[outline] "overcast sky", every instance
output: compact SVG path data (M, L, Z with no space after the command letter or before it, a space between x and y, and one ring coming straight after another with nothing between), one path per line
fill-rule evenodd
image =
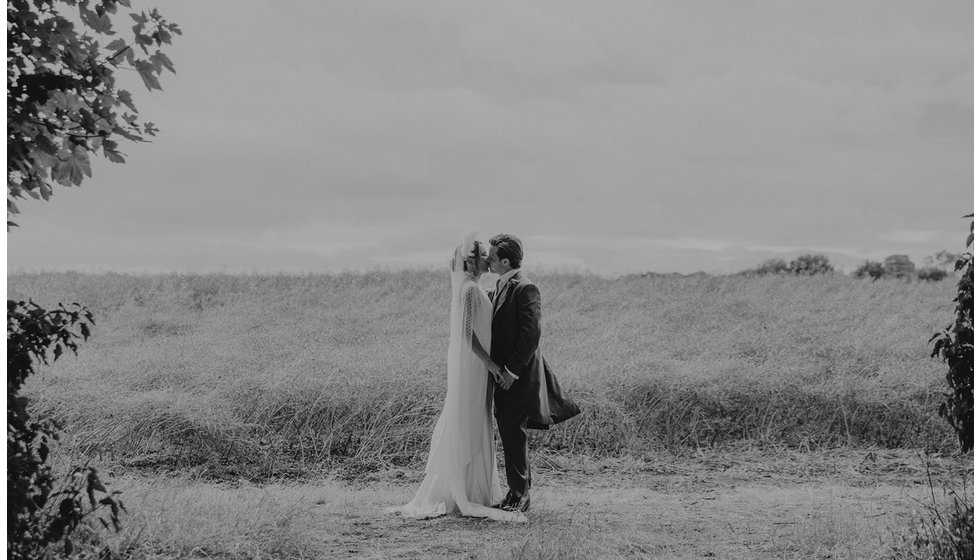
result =
M23 201L17 227L8 234L8 271L48 269L139 271L328 271L442 266L467 232L511 232L524 239L527 269L588 270L602 275L630 272L732 272L772 259L820 251L842 268L900 253L917 262L939 250L962 251L973 205L973 13L971 0L648 1L273 1L133 2L135 9L156 5L185 32L168 51L178 70L162 79L164 91L147 92L137 81L130 84L142 116L162 130L152 144L124 146L126 165L98 162L81 188L57 188L51 202Z

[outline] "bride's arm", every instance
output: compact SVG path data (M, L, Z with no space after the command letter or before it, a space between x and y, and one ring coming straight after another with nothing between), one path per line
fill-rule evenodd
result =
M490 356L488 351L484 349L477 336L473 335L471 338L471 342L472 350L476 355L485 365L488 371L500 382L501 376L502 368L493 361Z
M481 361L482 361L487 365L489 369L492 362L490 358L489 354L484 348L479 340L476 336L472 336L471 339L472 343L471 346L473 351Z

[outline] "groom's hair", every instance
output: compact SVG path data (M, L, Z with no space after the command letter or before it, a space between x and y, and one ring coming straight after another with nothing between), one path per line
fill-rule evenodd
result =
M523 248L521 240L512 234L497 234L490 239L488 243L497 248L497 254L499 259L507 258L512 268L520 268L522 263L523 255Z

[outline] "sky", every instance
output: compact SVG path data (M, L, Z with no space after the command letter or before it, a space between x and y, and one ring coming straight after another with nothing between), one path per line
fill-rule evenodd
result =
M962 252L973 206L973 10L971 0L589 1L425 1L221 0L154 3L132 0L136 9L155 7L184 31L166 51L178 72L162 76L163 91L147 92L131 73L120 72L143 117L161 129L152 143L123 145L128 163L93 162L93 176L76 188L57 187L50 202L26 200L7 239L8 272L48 270L143 272L323 272L442 267L466 234L513 233L525 243L525 269L617 275L636 272L729 273L753 267L768 259L822 252L839 270L902 253L918 264L940 250Z

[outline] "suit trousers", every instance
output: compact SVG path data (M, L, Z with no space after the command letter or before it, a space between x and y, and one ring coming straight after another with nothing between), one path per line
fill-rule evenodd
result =
M531 483L531 474L529 468L528 439L528 416L507 403L496 400L494 413L504 453L506 476L510 491L515 498L520 498L529 491Z

